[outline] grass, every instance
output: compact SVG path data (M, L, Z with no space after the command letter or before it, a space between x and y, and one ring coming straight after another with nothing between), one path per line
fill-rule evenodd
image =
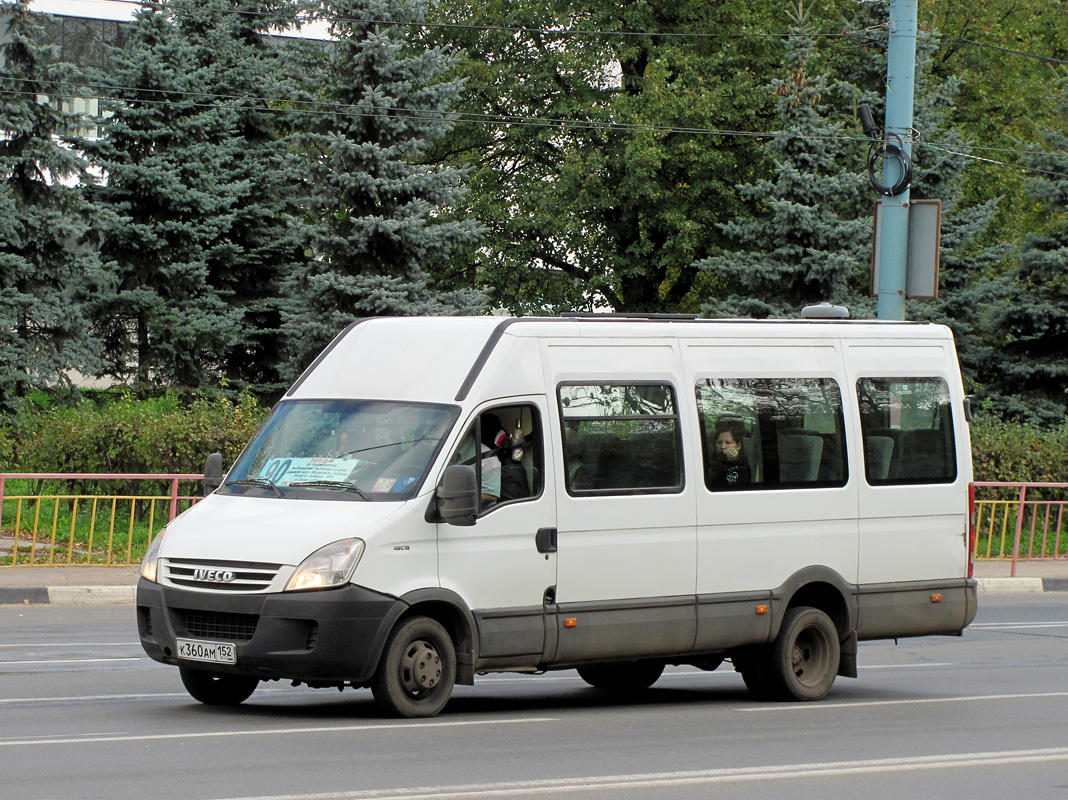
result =
M6 481L0 523L0 566L59 565L95 565L118 566L139 564L151 540L168 521L171 503L169 483L164 481L142 481L138 486L116 487L112 481L106 493L90 493L87 489L103 492L103 486L72 486L70 481L13 481ZM189 506L194 486L179 486L178 512Z

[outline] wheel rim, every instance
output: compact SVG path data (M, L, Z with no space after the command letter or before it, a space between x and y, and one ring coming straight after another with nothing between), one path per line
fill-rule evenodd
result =
M438 685L442 676L442 664L440 656L433 644L424 640L415 640L408 645L400 661L400 683L403 690L407 695L414 698L426 695Z
M816 626L810 626L802 630L798 635L791 649L791 671L799 683L810 688L818 687L826 678L829 666L831 646L825 632Z

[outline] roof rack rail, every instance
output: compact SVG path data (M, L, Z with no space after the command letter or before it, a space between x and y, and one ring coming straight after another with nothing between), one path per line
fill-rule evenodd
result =
M605 312L562 312L558 315L562 318L601 319L625 319L667 321L694 321L703 318L696 314L664 313Z

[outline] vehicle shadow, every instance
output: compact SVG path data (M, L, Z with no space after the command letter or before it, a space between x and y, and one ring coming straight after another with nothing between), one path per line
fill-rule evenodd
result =
M703 710L735 710L740 706L763 707L781 705L785 707L798 705L755 700L736 675L685 675L687 686L672 686L670 681L663 680L648 689L627 694L608 692L585 685L577 679L548 682L535 676L504 681L483 680L472 687L459 686L438 719L453 719L466 716L483 718L503 715L561 713L577 711L611 711L615 709L693 707ZM193 700L178 701L189 714L251 719L276 719L312 721L335 720L401 721L386 717L375 703L369 689L347 689L343 691L282 686L277 688L260 688L243 704L231 707L202 705ZM866 687L841 680L822 703L888 701L912 699L916 695L884 688Z

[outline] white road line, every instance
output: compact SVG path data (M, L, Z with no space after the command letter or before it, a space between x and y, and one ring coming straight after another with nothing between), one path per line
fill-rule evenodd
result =
M923 770L973 768L1062 761L1068 760L1068 748L952 754L946 755L731 768L678 772L599 776L557 779L347 792L313 793L219 798L215 800L448 800L452 798L481 798L602 792L613 790L663 788L673 786L750 782L789 779L838 777Z
M1047 692L1041 693L983 695L891 700L861 701L846 703L806 703L792 704L788 703L771 706L740 707L736 710L751 712L813 710L831 710L848 708L946 703L971 702L1014 699L1030 699L1068 697L1068 692Z
M0 705L8 705L34 703L61 703L94 701L98 702L109 701L151 699L185 698L190 697L185 692L175 693L135 694L84 696L52 697L10 698L0 698Z
M446 728L535 723L556 721L555 718L532 717L497 720L459 721L452 722L440 721L374 724L337 726L259 729L161 734L115 735L88 737L69 736L49 739L31 738L0 741L0 747L88 744L145 741L205 739L244 736L271 736L305 734L319 734L343 732L379 732L420 728Z
M68 642L64 643L8 643L0 644L0 649L11 648L34 648L57 647L140 647L140 642L113 642L95 643L73 642Z
M971 624L968 629L975 628L985 630L1034 629L1055 628L1068 627L1068 622L1030 622L1026 623L1012 622L1003 622L997 623L991 622L991 623Z
M6 667L30 665L43 665L76 664L89 663L142 661L148 658L145 656L135 657L99 658L83 659L63 659L41 660L16 660L0 661L0 670Z

